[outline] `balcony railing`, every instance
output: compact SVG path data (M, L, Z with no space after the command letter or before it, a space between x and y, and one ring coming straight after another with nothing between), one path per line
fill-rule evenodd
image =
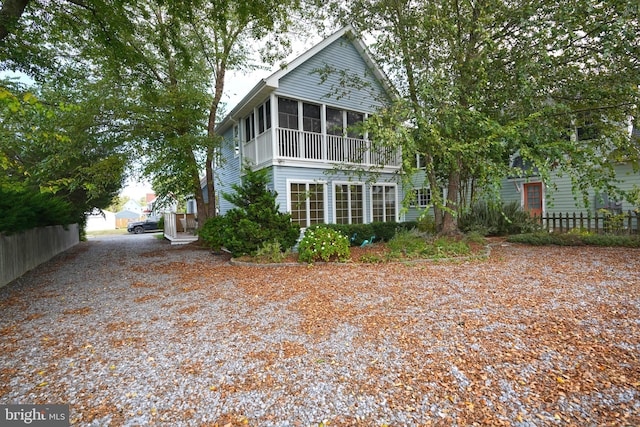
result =
M367 166L384 166L397 167L401 165L401 154L398 150L388 147L373 147L370 141L363 139L301 131L293 129L276 128L275 156L270 131L263 133L244 145L244 157L255 164L259 164L276 159L314 161L328 163L346 163Z

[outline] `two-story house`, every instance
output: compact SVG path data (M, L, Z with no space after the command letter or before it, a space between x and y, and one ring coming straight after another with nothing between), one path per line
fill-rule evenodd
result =
M225 137L220 154L223 160L217 167L219 211L222 215L234 206L221 197L221 193L232 193L231 185L241 183L243 165L248 164L257 169L267 169L270 180L269 190L277 192L280 209L292 214L292 220L304 227L320 223L366 223L376 221L398 221L403 194L398 178L402 160L400 151L373 145L357 126L394 97L394 89L351 27L347 25L256 85L218 125L217 132Z

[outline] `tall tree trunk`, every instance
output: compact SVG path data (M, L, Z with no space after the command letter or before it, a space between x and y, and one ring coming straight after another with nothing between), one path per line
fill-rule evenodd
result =
M214 97L210 106L207 130L208 136L210 140L207 150L205 169L205 176L207 192L207 203L205 212L206 218L217 216L217 211L213 165L215 153L215 148L218 143L218 137L215 132L215 128L217 123L217 117L219 105L223 94L224 86L224 81L226 69L226 62L222 61L216 68L216 76Z
M434 216L434 221L436 225L436 230L440 230L442 226L443 222L443 211L441 207L442 201L442 193L439 188L435 171L433 166L433 158L429 154L425 154L425 160L431 166L427 168L426 173L429 184L431 195L431 199L433 204Z
M6 38L19 19L22 15L29 1L30 0L4 0L0 12L0 42Z
M442 228L439 234L446 235L456 235L460 233L458 229L457 214L459 211L459 205L458 194L460 186L460 172L456 169L449 174L447 195L446 204L446 208L444 212Z

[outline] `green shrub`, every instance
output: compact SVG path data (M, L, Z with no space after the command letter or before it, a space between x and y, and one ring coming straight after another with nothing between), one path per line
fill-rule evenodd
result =
M399 230L410 230L416 228L418 223L414 221L410 222L399 223L393 222L376 222L364 224L324 224L312 226L308 229L327 228L340 232L349 238L352 246L360 246L366 240L370 240L371 236L375 236L374 242L385 241L390 241Z
M417 222L417 229L422 232L425 232L431 234L437 234L437 226L435 220L433 216L427 213L421 216Z
M340 261L347 261L350 256L350 245L349 238L340 232L327 227L318 227L314 229L308 228L305 232L304 236L299 245L298 250L300 261L311 263L318 260L329 261L333 259Z
M426 251L427 245L427 235L418 231L416 228L411 230L399 230L393 238L388 242L388 246L391 252L392 257L400 257L415 258L421 255Z
M279 206L276 202L277 193L267 190L268 179L266 170L252 171L250 167L245 167L242 185L234 185L235 194L223 194L224 198L237 206L225 214L225 224L222 228L222 244L231 252L234 257L245 255L255 255L264 242L270 242L277 241L284 250L290 249L295 245L300 233L299 225L291 223L291 215L279 212Z
M434 238L428 233L421 232L416 229L411 230L401 230L396 235L388 244L391 254L391 258L397 259L400 258L412 259L421 258L431 258L452 257L464 255L470 253L470 247L466 242L444 237Z
M456 240L446 237L441 237L432 241L427 247L423 254L428 256L437 258L444 257L453 257L467 255L470 251L469 245L465 242Z
M391 240L395 235L399 227L399 224L395 222L371 222L372 231L372 235L375 235L377 241L383 241L387 242Z
M207 219L200 229L199 228L196 232L199 238L205 245L215 251L219 251L224 244L223 238L224 230L226 226L226 218L223 216L216 216Z
M502 205L490 204L483 202L478 202L472 206L469 210L461 214L458 220L458 224L461 231L465 233L476 232L488 236L500 236L532 232L536 229L536 225L528 213L522 210L518 203L514 202Z
M27 230L33 228L56 225L69 225L78 221L74 216L71 204L50 194L44 194L39 192L26 190L12 190L0 188L0 223L0 233L10 234Z
M507 241L514 243L521 243L539 246L546 245L572 246L581 244L581 239L579 235L569 234L551 233L544 231L522 234L518 235L508 236Z
M605 234L601 235L595 234L591 234L582 236L582 242L587 245L600 246L615 246L635 248L640 247L640 236L620 235L615 235Z
M476 232L470 232L464 236L464 241L466 242L480 244L485 244L486 240L483 234Z
M262 247L258 249L254 258L260 263L278 263L284 261L289 253L289 249L283 252L281 246L279 242L275 240L271 242L265 242Z
M569 232L565 233L537 232L510 236L507 240L514 243L521 243L533 245L583 246L584 245L599 246L610 246L631 247L633 248L640 247L640 236L619 235L607 234L597 234Z

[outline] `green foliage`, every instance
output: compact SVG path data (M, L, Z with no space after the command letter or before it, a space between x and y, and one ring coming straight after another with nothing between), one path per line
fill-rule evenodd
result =
M487 236L500 236L514 234L518 234L533 231L535 224L532 220L529 214L521 209L518 203L514 202L501 205L490 204L485 202L478 202L472 206L469 210L461 215L458 222L461 231L466 233L475 232Z
M271 242L264 242L262 246L259 248L254 257L255 260L260 263L279 263L285 260L288 255L290 251L289 250L283 251L281 247L280 243L275 240Z
M638 161L640 154L637 144L630 144L627 129L619 125L633 115L637 117L636 107L640 102L638 88L640 70L636 62L640 42L639 5L628 1L594 2L579 0L568 0L559 7L556 1L464 2L446 0L435 2L412 2L410 7L392 0L354 0L347 3L334 1L345 22L353 22L361 32L376 38L371 48L399 89L399 95L393 103L366 122L369 136L396 147L401 146L408 159L418 153L424 157L425 184L433 189L447 187L446 201L438 190L431 194L436 223L448 233L455 231L458 216L473 197L463 197L466 183L482 184L490 195L498 197L501 180L512 173L508 159L517 154L538 169L540 177L547 182L552 172L570 177L575 195L587 196L591 188L606 189L614 185L612 161ZM584 123L596 129L588 139L568 138L578 126L585 130ZM406 173L416 172L411 164L405 164ZM403 130L397 123L412 123Z
M399 231L396 235L388 244L391 252L391 258L402 259L437 258L462 256L470 253L470 247L466 242L446 237L442 237L434 238L428 234L414 229Z
M205 245L215 251L219 251L224 244L223 239L224 231L227 222L226 217L223 216L209 217L197 231L199 238Z
M587 245L596 246L607 246L611 247L615 246L635 248L640 248L640 236L621 235L601 234L593 234L591 235L586 235L582 237L582 242Z
M308 228L307 230L316 230L322 228L329 228L349 237L351 246L359 246L366 240L373 236L376 236L372 224L323 224L319 225L315 225Z
M410 230L400 230L388 243L392 256L397 256L409 258L418 258L426 251L428 243L427 242L428 235L424 233L420 232L416 229Z
M399 230L409 230L417 227L417 222L407 222L403 223L389 222L374 222L365 224L328 224L316 225L309 227L310 229L327 228L338 231L343 234L349 237L352 246L360 246L365 240L369 240L373 236L375 242L385 241L387 242L391 240ZM352 240L350 239L355 236Z
M425 214L420 217L416 223L416 227L419 231L428 233L433 234L437 234L437 225L434 217L428 214Z
M59 198L50 195L28 190L13 190L0 188L0 233L10 234L23 231L34 228L55 225L67 225L76 222L73 215L73 211L69 203Z
M461 241L446 237L443 236L433 240L427 248L425 254L435 258L448 257L454 257L466 255L470 253L470 247L465 241Z
M373 230L373 234L376 238L375 241L381 240L387 242L393 238L397 231L400 227L400 224L395 222L372 222L371 226Z
M476 232L470 232L464 236L464 241L466 242L480 244L485 244L486 240L483 234Z
M585 245L596 246L611 246L630 247L635 248L640 247L640 236L604 234L596 234L572 232L566 233L552 233L541 231L540 232L509 236L507 240L513 243L520 243L539 246L549 245L566 246L581 246Z
M374 264L383 263L386 259L381 256L376 254L370 253L365 253L360 257L360 261L364 263Z
M127 156L121 152L119 140L104 137L106 126L101 120L107 120L107 114L102 109L102 101L75 97L70 104L64 101L73 97L69 90L61 85L55 88L43 87L36 94L19 85L7 83L8 87L0 87L0 120L3 124L0 131L0 183L4 188L29 189L34 192L41 192L68 202L75 222L83 225L85 214L95 208L103 209L109 206L122 186Z
M624 213L617 214L607 209L601 209L597 212L603 216L603 225L606 232L616 234L624 233L624 228L626 216Z
M224 194L223 197L238 207L227 212L224 217L224 227L222 227L222 243L235 257L245 255L255 255L264 242L278 242L285 251L295 245L300 233L299 225L291 223L291 215L279 212L279 206L276 202L277 194L267 190L268 179L266 170L253 171L250 167L245 167L242 185L234 185L235 194Z
M299 261L311 263L318 260L328 261L335 259L343 262L348 260L350 256L350 245L349 238L340 232L326 227L320 227L313 229L307 229L303 238L298 246Z

